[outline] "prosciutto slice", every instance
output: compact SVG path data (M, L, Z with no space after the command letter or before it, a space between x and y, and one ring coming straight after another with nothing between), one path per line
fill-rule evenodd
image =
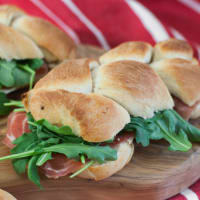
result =
M57 179L60 177L66 176L77 171L82 167L82 163L78 161L72 159L68 159L65 155L61 154L53 154L53 158L52 160L48 160L45 164L40 167L40 171L47 177L50 178Z
M7 132L6 136L3 141L3 143L7 146L12 149L14 146L14 144L12 143L16 138L20 137L23 133L27 133L30 132L29 127L27 121L26 113L24 112L12 112L8 117L7 128Z
M186 120L189 120L190 116L191 116L192 112L195 108L198 105L199 101L194 104L193 106L189 106L183 102L178 98L174 96L173 97L173 98L175 105L174 109Z

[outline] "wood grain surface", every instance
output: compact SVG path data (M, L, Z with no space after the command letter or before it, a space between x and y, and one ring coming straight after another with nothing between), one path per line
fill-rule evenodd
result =
M26 176L20 176L15 173L13 169L10 161L0 162L0 188L4 189L12 194L20 200L70 200L84 200L88 199L103 200L119 200L123 199L140 200L164 200L178 193L186 188L196 181L200 176L200 147L198 144L194 144L193 149L189 152L185 153L179 152L169 152L165 143L156 142L145 149L139 145L135 145L135 153L133 158L129 164L122 170L113 176L105 180L98 182L76 178L72 179L67 177L57 180L49 180L42 176L42 183L44 187L44 190L40 190L33 184L27 180ZM6 131L6 118L0 118L0 139L2 140ZM0 156L8 155L9 150L2 144L0 144Z

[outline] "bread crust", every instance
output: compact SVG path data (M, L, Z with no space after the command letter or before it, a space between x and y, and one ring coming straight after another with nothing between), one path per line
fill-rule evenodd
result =
M43 54L42 53L35 43L26 36L17 31L10 27L0 24L0 58L8 60L15 59L26 59L39 58L43 58Z
M119 171L127 164L128 164L132 157L134 152L134 147L132 141L132 139L128 140L128 141L120 143L116 148L118 152L118 159L115 161L110 161L103 164L98 164L93 165L86 170L82 172L79 176L79 177L87 179L93 179L97 181L100 180L107 178Z
M9 193L5 191L0 189L0 200L18 200L16 198Z
M151 69L149 65L142 63L134 61L119 61L100 66L96 72L95 85L94 92L105 96L110 98L114 100L120 104L129 111L130 114L134 116L139 116L145 118L150 118L154 116L154 112L165 109L170 109L174 106L173 101L165 85L158 75Z
M129 42L127 42L123 43L107 52L100 57L100 59L99 59L101 64L107 64L115 61L126 60L133 60L146 63L149 63L152 57L152 55L153 49L151 45L145 42L133 41Z
M98 66L98 64L94 59L90 59L84 58L86 59L66 60L64 61L52 70L43 78L39 80L36 84L34 88L37 89L45 89L52 90L61 89L66 90L71 92L90 93L92 92L92 76L90 70L93 66Z
M193 57L193 50L191 46L185 41L171 38L171 39L159 42L154 46L154 52L153 61L157 61L163 59L178 58L182 58L187 60L191 60Z
M45 59L50 62L57 60L60 61L67 59L75 58L76 54L76 46L72 39L65 33L61 30L49 22L43 19L35 17L29 16L24 16L15 20L11 26L18 30L22 32L32 39L44 52L45 56L46 55Z
M24 15L26 15L25 11L14 5L1 5L0 8L0 23L5 25L10 26L15 19Z
M33 117L37 120L41 119L45 119L49 121L49 122L58 126L67 125L71 127L75 135L82 137L85 141L94 142L103 142L112 138L122 130L126 124L130 122L130 117L127 111L121 106L110 99L93 93L91 94L85 94L68 92L63 90L50 91L41 89L39 90L35 89L31 91L24 97L23 102L25 106L27 111L32 113Z
M200 117L200 101L195 107L192 112L190 118L192 119L196 119Z
M190 106L193 106L196 102L200 100L200 66L198 65L193 65L192 62L183 59L177 58L175 59L166 59L151 63L151 67L157 72L165 83L169 90L172 94L180 99L186 104Z
M103 54L107 51L106 50L101 48L97 46L90 45L84 44L78 44L77 47L77 58L92 58L97 59Z

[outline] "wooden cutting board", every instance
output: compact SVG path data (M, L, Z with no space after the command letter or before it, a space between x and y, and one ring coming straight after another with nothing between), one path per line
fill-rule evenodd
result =
M72 179L66 177L58 180L49 180L42 176L42 183L45 189L40 191L37 187L27 180L26 176L20 176L15 173L13 169L10 161L0 162L0 188L6 190L15 196L20 200L70 200L86 200L90 199L99 200L119 200L123 199L130 200L164 200L182 191L196 181L200 176L200 145L195 144L192 150L186 153L176 152L168 152L166 144L158 142L151 145L147 148L144 148L139 145L135 145L135 153L133 158L129 164L122 170L108 179L98 182L76 178ZM6 131L6 118L2 118L0 121L0 139L1 141ZM0 156L8 155L9 150L0 142Z

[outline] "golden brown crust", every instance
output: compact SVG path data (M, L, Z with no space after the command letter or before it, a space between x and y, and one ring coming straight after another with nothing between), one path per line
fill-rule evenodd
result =
M134 61L118 61L112 63L100 66L96 72L95 85L94 91L99 94L113 99L127 109L131 115L136 116L140 116L145 118L149 118L153 116L155 111L172 108L174 104L172 99L166 87L162 81L156 73L146 64Z
M78 45L77 46L77 58L93 58L97 59L103 54L107 51L99 47L91 45L80 44Z
M40 58L44 57L42 53L35 43L26 36L17 31L10 27L0 24L0 58L7 59L5 60L18 59L25 59Z
M190 106L194 105L196 102L200 100L200 66L196 65L194 65L190 62L186 60L182 59L178 58L180 59L167 59L151 63L151 67L158 73L167 86L169 90L171 93L179 98L185 103Z
M133 60L146 63L149 63L151 59L152 55L152 46L149 44L148 43L135 41L136 42L127 42L123 43L107 52L101 56L99 60L100 60L101 64L107 64L111 62L123 60Z
M191 119L196 119L200 117L200 103L198 103L192 111L190 118Z
M5 25L10 26L15 19L21 16L26 15L25 11L14 5L1 5L0 8L0 23Z
M64 61L52 70L43 78L39 80L35 86L35 89L42 89L42 88L50 90L63 89L71 92L90 93L92 92L92 79L91 75L90 68L95 65L98 66L98 64L94 59L90 59L84 58L86 59L66 60Z
M117 147L118 155L118 159L115 161L110 161L100 165L101 164L96 164L90 167L86 170L82 172L79 176L79 177L89 179L93 179L97 181L100 180L107 178L119 171L131 160L134 151L134 147L131 139L126 142L120 143Z
M23 16L13 22L12 26L18 30L24 33L37 43L38 46L46 50L46 53L48 50L48 56L44 57L50 62L52 61L49 57L53 56L53 60L55 58L60 61L67 59L75 58L76 45L75 45L73 41L68 35L58 28L49 22L43 19L35 17L27 16Z
M171 38L171 39L157 43L154 48L154 53L153 60L155 61L163 59L172 58L181 58L185 59L190 60L193 58L193 50L191 46L185 41Z
M18 200L16 198L7 192L3 190L0 189L0 200Z
M122 107L110 99L96 94L87 94L73 93L62 90L51 91L34 89L25 96L23 101L27 111L30 111L36 120L43 119L47 119L51 123L59 126L64 125L70 126L75 134L82 137L85 140L91 142L102 142L110 139L122 130L126 124L130 122L130 117L127 111Z

